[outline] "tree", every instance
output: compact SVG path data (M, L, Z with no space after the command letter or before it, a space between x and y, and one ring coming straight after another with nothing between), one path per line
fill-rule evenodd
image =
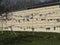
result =
M2 0L0 0L0 14L1 18L2 28L2 34L3 32L3 24L2 21L3 23L2 18L3 9L4 9L2 5L1 4Z
M7 22L8 20L12 20L8 17L9 15L10 10L11 12L11 5L9 5L10 1L11 0L6 0L5 4L1 5L2 0L0 0L0 13L2 26L2 34L3 32L3 21ZM12 24L10 28L11 28L12 31ZM12 32L16 35L14 32L14 31ZM3 14L4 14L4 15L3 16Z

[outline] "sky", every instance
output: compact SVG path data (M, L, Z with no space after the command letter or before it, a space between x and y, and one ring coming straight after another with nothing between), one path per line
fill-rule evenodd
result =
M25 5L28 7L30 7L32 3L30 2L33 1L34 1L33 5L35 5L35 6L39 4L40 6L40 3L51 2L51 1L55 1L55 0L3 0L1 4L7 6L6 4L7 2L8 1L8 6L11 7L16 6L17 2L21 8L21 3L23 6ZM24 5L23 5L24 1L25 1L25 4ZM28 1L28 4L26 4L27 3ZM10 1L10 2L9 3L9 1ZM23 7L23 8L24 8L25 7Z
M34 0L35 4L36 3L42 2L41 3L47 2L54 1L56 0ZM9 0L11 3L16 3L17 1L21 2L25 0ZM32 0L27 0L25 1L30 2ZM3 0L3 2L6 2L7 0Z
M39 0L42 2L46 2L47 1L48 2L52 0Z

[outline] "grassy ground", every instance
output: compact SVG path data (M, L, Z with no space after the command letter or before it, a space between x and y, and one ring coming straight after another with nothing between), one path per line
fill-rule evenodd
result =
M17 34L15 35L11 32L3 32L3 35L0 31L0 45L60 45L60 34L58 33L53 33L41 32L37 32L39 33L35 32L33 36L32 34L34 33L30 32L14 32ZM16 35L17 35L17 36L16 37Z

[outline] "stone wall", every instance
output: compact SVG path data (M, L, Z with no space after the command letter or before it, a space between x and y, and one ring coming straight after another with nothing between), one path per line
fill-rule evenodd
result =
M13 31L36 31L36 32L42 31L42 32L60 32L60 8L59 8L59 5L55 5L56 6L42 7L42 8L35 8L36 9L24 10L24 11L17 11L17 12L12 12L8 14L8 15L10 14L11 15L11 20L8 21L4 21L1 23L1 21L0 21L0 24L1 26L0 27L2 27L2 24L3 24L3 29L4 31L12 31L13 30ZM2 29L2 28L1 28Z

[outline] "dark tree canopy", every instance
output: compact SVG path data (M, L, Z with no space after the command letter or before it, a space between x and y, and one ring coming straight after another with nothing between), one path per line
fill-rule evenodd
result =
M39 4L39 6L42 5L52 3L59 2L60 0L0 0L0 14L5 12L10 11L21 10L28 9L33 7L37 7Z

